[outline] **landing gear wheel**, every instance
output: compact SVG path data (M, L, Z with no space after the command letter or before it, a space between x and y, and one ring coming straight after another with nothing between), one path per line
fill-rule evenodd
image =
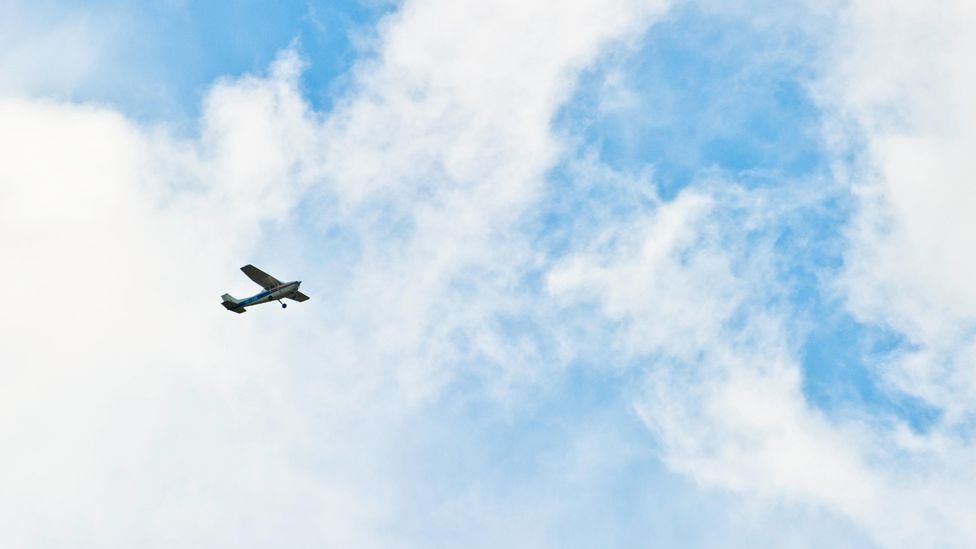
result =
M285 303L281 303L281 305L283 309L287 307L287 304Z

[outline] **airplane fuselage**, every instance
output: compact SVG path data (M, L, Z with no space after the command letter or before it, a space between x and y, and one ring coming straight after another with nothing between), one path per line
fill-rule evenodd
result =
M281 284L281 285L261 292L255 295L240 301L236 307L245 307L279 300L287 297L298 291L301 281L294 281Z

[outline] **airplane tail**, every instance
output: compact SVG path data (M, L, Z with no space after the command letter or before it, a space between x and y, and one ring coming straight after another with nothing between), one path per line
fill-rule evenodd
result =
M237 305L241 302L229 294L225 294L221 296L222 298L222 304L225 308L238 314L246 312L246 309Z

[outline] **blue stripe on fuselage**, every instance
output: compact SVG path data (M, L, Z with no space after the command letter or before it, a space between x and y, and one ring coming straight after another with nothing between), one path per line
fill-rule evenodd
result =
M299 285L294 282L291 282L283 284L262 292L244 300L238 303L238 307L245 307L267 297L277 291L281 290L286 287L293 285L295 286L294 290L297 290Z
M266 297L272 293L269 291L265 291L256 295L241 301L239 304L241 306L245 306L249 305Z

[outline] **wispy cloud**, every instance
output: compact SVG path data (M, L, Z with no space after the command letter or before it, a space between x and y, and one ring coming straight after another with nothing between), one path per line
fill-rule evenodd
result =
M646 364L648 394L637 402L642 415L661 441L668 464L706 483L764 497L804 500L833 508L855 519L882 545L966 546L974 532L958 510L967 507L969 487L958 465L968 462L971 384L967 359L971 319L964 282L967 260L965 169L959 151L969 143L970 79L963 66L968 37L954 29L973 15L967 7L947 4L945 11L857 2L839 13L840 32L824 36L828 59L813 85L825 114L824 129L834 147L835 178L853 177L857 209L842 256L846 263L841 289L859 320L904 334L908 344L870 364L885 391L910 395L941 414L929 432L917 433L907 419L892 417L889 407L866 407L858 417L828 417L804 396L803 378L821 365L802 362L797 346L805 337L801 311L788 299L789 283L776 264L797 262L802 250L777 249L774 244L788 229L797 196L772 194L735 183L687 190L635 222L614 226L588 250L575 252L551 273L550 288L558 294L593 303L615 327L610 340L634 360ZM841 186L809 195L813 201L843 199L847 191ZM828 280L817 291L829 301L834 284ZM926 37L953 36L953 40L918 38L924 27Z

